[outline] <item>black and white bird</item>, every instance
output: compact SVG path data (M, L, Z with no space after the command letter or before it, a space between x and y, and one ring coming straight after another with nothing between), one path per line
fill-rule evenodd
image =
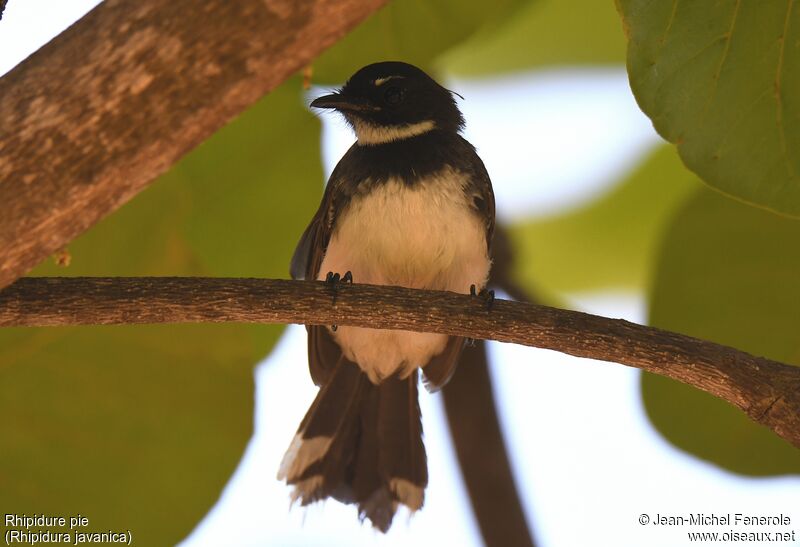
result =
M420 69L402 62L381 62L361 68L339 91L313 100L311 107L338 110L353 129L358 139L334 168L318 210L299 241L291 263L291 274L294 279L339 280L332 273L350 272L356 282L470 293L472 285L483 291L490 271L490 248L495 222L495 203L490 178L474 147L459 134L465 123L452 94ZM376 529L386 532L400 503L413 512L422 507L428 478L418 398L418 369L422 369L426 385L431 391L443 386L452 376L465 339L441 334L351 327L307 326L310 376L320 389L283 458L277 477L294 486L293 497L304 505L330 497L357 505L360 519L368 518Z

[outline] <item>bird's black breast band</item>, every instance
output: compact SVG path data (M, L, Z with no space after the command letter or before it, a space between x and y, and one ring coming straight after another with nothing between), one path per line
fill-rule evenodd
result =
M469 178L482 179L485 168L475 164L476 156L474 147L458 134L436 130L432 130L424 134L404 139L376 145L362 145L355 143L341 160L331 177L331 181L339 186L338 190L350 196L355 196L389 180L399 180L410 186L448 167L471 176Z

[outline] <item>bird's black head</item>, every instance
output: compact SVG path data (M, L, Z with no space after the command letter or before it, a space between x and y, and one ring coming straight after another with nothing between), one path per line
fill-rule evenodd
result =
M342 113L355 130L360 144L367 145L380 144L412 137L435 129L456 132L463 128L464 120L457 106L452 93L440 85L423 71L412 65L401 62L382 62L369 65L356 72L339 92L317 98L311 103L311 107L335 109Z

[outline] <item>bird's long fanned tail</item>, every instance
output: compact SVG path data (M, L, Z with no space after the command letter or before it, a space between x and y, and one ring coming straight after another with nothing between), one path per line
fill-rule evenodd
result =
M378 425L379 451L378 467L383 481L388 483L393 497L413 511L420 509L423 503L424 487L427 483L427 474L426 455L422 435L421 416L418 399L417 369L405 380L396 380L382 383L379 387L378 414L381 418Z
M349 504L357 504L359 516L370 521L374 527L385 533L389 528L399 504L404 504L413 512L422 507L427 479L427 462L422 436L421 417L418 402L418 374L416 370L407 378L392 377L375 386L358 367L342 357L332 372L330 380L319 392L304 418L281 463L278 478L295 487L291 497L304 505L330 497Z

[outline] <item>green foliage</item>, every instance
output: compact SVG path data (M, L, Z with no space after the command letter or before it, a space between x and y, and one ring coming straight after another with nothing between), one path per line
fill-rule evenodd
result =
M146 545L173 544L186 535L213 504L235 468L250 435L253 404L252 362L257 358L247 332L233 326L163 326L30 329L4 332L0 336L0 411L7 421L0 442L3 470L0 504L18 513L42 513L69 516L79 512L90 518L91 530L131 529L136 541Z
M658 259L655 280L650 297L650 323L655 326L728 345L784 362L800 365L800 283L800 221L782 217L737 202L703 188L685 204L671 222ZM669 379L647 374L641 380L645 406L654 425L675 445L733 471L746 474L761 475L800 472L800 452L765 428L752 422L739 410L712 396Z
M519 7L525 4L524 0L499 0L491 3L457 0L403 0L391 2L314 61L314 81L323 84L336 84L344 82L357 68L375 62L389 60L403 60L433 73L434 62L440 54L469 37L480 29L495 28L509 17L515 14Z
M685 164L712 186L740 199L790 215L800 215L800 42L796 37L800 27L800 11L793 1L747 2L728 0L713 2L654 2L647 0L617 0L629 38L628 64L631 86L643 111L649 116L660 134L677 145Z
M537 0L526 3L504 26L484 28L473 37L444 55L440 64L448 71L463 76L491 76L499 73L530 69L543 66L617 64L623 63L625 58L625 41L620 22L611 1L584 0L565 2L558 0Z
M252 365L268 351L282 330L279 326L179 325L88 328L8 329L0 330L0 412L7 419L0 447L0 504L17 512L70 514L78 510L90 517L94 529L130 528L138 544L172 544L187 534L216 499L238 461L251 432L253 395ZM800 28L800 9L791 2L665 2L618 0L622 25L610 1L504 0L490 4L449 0L395 0L313 62L315 83L340 84L359 66L393 58L453 74L489 76L522 69L563 64L595 65L622 62L626 27L630 81L639 103L663 137L677 144L682 161L711 185L745 201L800 216L800 40L785 39ZM798 223L700 189L672 147L661 147L607 193L573 210L512 225L520 281L540 295L611 289L651 290L651 323L800 365L798 323L800 264ZM185 158L151 188L70 245L71 267L40 266L37 275L191 275L285 277L292 248L318 203L322 179L318 145L319 123L307 111L297 78L282 86ZM647 410L657 428L674 444L732 471L755 475L800 472L798 452L727 404L668 379L645 374L641 383Z
M685 169L672 148L662 146L619 184L607 193L579 208L565 213L521 223L512 227L511 233L517 245L518 261L518 278L535 292L558 293L622 288L643 290L652 275L652 256L654 244L661 235L664 224L688 193L697 187L694 176Z
M191 530L216 500L236 466L251 434L254 390L252 367L276 340L282 327L223 324L13 329L0 330L0 414L7 418L0 442L0 504L17 512L67 514L79 511L90 518L92 530L130 528L137 544L175 544ZM320 195L322 174L318 156L318 121L304 109L297 79L282 86L194 151L150 188L69 246L73 264L64 270L47 263L33 272L38 275L223 275L285 277L294 239L300 234Z

